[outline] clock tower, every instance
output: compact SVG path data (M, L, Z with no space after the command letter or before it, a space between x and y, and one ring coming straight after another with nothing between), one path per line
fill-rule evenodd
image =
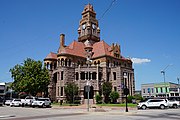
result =
M92 5L91 4L87 4L89 5L86 5L82 13L82 19L80 21L78 31L79 36L78 39L79 42L83 42L83 44L86 40L90 40L88 41L93 44L93 43L101 41L100 40L100 31L98 23L98 20L96 18L96 14L94 10Z

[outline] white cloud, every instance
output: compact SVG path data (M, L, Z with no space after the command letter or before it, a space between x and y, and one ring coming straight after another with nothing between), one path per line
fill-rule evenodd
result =
M136 58L131 58L132 62L135 64L141 64L151 62L151 60L150 59L146 59Z

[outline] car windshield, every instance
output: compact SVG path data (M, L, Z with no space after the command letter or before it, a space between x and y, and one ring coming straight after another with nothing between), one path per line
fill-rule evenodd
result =
M42 98L38 98L40 99L37 99L37 101L49 101L49 99Z

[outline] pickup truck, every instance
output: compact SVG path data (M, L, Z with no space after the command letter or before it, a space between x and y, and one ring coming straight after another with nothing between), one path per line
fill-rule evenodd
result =
M21 99L21 102L23 107L26 106L31 106L33 101L35 101L37 98L36 97L28 96L24 99Z
M51 107L51 102L49 98L38 98L32 102L32 107Z
M175 100L168 100L168 106L171 108L178 108L180 106L180 102Z

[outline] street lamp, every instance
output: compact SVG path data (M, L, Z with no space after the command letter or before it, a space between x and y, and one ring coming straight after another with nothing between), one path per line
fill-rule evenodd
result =
M92 59L91 61L89 57L87 57L87 61L86 62L88 66L87 65L88 69L88 74L86 86L86 90L88 99L87 105L88 103L87 107L88 105L87 110L88 112L89 110L89 99L90 85L90 78L89 67L92 61Z
M90 88L90 84L88 80L86 84L87 87L86 88L88 100L87 105L88 103L87 107L88 105L87 110L89 113L89 96Z
M167 92L166 94L167 90L166 84L165 81L166 83L165 76L165 71L168 67L172 65L173 64L171 64L167 65L162 71L161 69L161 72L163 75L165 88L165 100L167 97Z
M127 82L126 84L127 80L127 75L128 74L124 73L123 77L125 81L124 92L124 93L126 96L126 108L125 112L128 112L127 100L127 96L129 93L129 89L127 87Z

